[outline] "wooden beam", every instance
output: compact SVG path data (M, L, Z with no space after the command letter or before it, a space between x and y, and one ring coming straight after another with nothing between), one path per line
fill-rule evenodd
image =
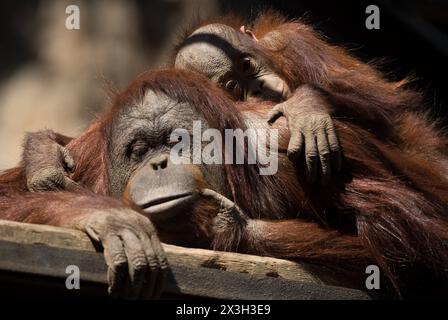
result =
M328 285L338 283L335 279L329 276L325 270L284 260L233 253L187 248L163 244L171 269L171 273L167 282L166 290L167 294L200 297L230 299L368 299L369 295L360 291ZM0 220L0 270L9 272L61 279L61 285L64 285L66 276L65 270L68 265L77 265L81 272L81 281L106 285L106 267L102 254L98 252L86 234L80 231L49 226L20 223Z

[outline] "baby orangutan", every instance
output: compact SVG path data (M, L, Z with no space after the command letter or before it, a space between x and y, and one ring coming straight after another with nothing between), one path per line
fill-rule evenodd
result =
M328 182L332 173L339 171L341 160L340 147L333 128L333 120L341 120L358 126L372 133L381 141L391 141L417 154L423 147L433 162L442 161L447 152L447 144L433 139L427 124L426 112L421 108L424 104L420 93L410 90L407 79L399 81L389 81L372 65L361 61L342 48L329 43L309 25L300 20L289 21L277 13L269 11L260 14L254 21L247 24L238 17L228 16L201 22L190 29L177 47L174 62L176 68L200 72L231 94L235 99L252 101L269 100L281 102L273 108L268 116L270 124L283 114L286 118L291 136L288 148L289 158L295 158L304 151L308 181L314 181L320 170L322 182Z

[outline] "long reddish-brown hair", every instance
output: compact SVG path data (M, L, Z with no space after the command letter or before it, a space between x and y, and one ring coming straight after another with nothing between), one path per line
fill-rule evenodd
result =
M344 153L344 171L330 187L310 186L299 177L301 188L306 191L304 199L311 204L314 218L323 225L346 232L357 234L398 290L398 270L404 267L415 266L426 268L447 279L446 266L448 262L448 137L422 107L424 103L421 93L412 89L410 78L397 81L386 79L373 63L364 63L343 48L331 44L302 19L288 20L274 11L261 12L253 22L246 24L260 41L253 45L268 58L274 71L284 78L292 89L305 85L312 87L328 100L337 131ZM229 25L238 30L241 20L234 18L210 21ZM262 111L263 106L259 104L257 112L266 115L268 111ZM211 22L207 21L195 26L202 26Z
M107 114L96 121L78 138L74 140L67 146L74 155L77 166L73 178L88 186L98 193L107 195L107 150L100 141L107 141L110 125L116 113L123 108L132 107L136 102L141 101L148 90L164 94L179 102L185 102L194 107L202 114L210 127L221 131L224 138L224 129L247 129L243 117L230 97L202 75L196 73L177 70L160 70L141 74L132 84L129 88L115 98L113 106ZM289 187L298 188L296 184L289 184L281 179L282 175L260 176L258 165L224 165L228 183L235 202L246 211L249 216L255 218L262 216L267 217L280 217L291 211L293 207L297 208L297 203L284 193ZM266 187L260 188L260 184Z

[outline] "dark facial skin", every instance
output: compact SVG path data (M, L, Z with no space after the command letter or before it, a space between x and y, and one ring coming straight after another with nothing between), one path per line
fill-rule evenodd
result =
M123 195L139 206L153 221L164 220L173 216L191 209L205 187L212 189L228 196L229 192L222 165L210 165L174 164L170 159L170 150L178 141L170 142L170 135L176 129L180 128L188 130L192 134L194 120L200 120L202 124L202 131L208 128L201 115L186 103L179 103L163 95L148 91L143 101L130 108L125 109L114 121L111 133L111 143L109 147L109 166L110 192L112 196L119 197ZM189 155L194 155L192 149Z
M211 24L197 29L189 38L176 57L175 67L180 69L193 70L204 74L210 79L224 88L239 100L252 100L256 99L278 101L286 100L290 95L290 89L284 80L273 71L273 67L263 54L254 44L254 39L246 34L224 25L218 24Z

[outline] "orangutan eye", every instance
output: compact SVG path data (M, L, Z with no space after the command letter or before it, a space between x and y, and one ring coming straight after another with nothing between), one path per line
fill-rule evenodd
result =
M138 159L145 155L148 151L148 144L143 140L136 140L131 144L130 149L130 154L133 158L137 158Z
M242 88L238 82L234 80L231 80L226 83L225 87L228 92L232 94L235 98L240 99L242 98L242 94L243 94Z
M234 80L231 80L227 82L225 86L225 87L228 91L232 91L236 88L237 84L238 83Z
M242 59L241 65L241 69L244 74L249 75L255 72L255 63L252 58L246 57Z

